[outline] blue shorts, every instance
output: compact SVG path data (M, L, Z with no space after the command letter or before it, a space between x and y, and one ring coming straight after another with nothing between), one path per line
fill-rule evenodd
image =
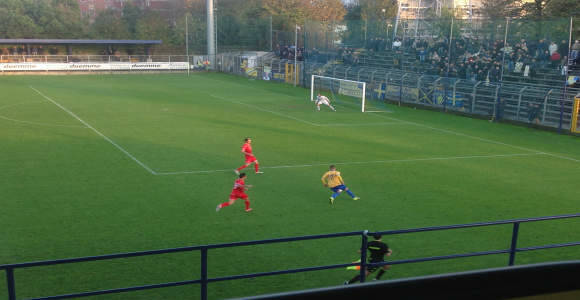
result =
M342 191L346 190L347 187L344 185L340 185L330 188L333 192L338 192L338 190L344 190Z

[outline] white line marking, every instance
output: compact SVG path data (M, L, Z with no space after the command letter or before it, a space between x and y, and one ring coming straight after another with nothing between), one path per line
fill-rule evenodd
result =
M97 130L89 124L80 118L72 112L52 99L48 97L30 85L29 87L33 90L40 95L60 108L79 121L84 125L92 130L97 134L103 138L114 146L134 161L142 167L153 175L157 175L157 173L139 160L132 155L127 151L112 140Z
M523 147L509 144L484 138L479 137L466 134L445 129L442 129L410 121L402 120L395 118L382 115L373 115L375 116L407 123L410 124L415 125L433 130L455 135L461 136L482 141L484 142L506 146L521 150L537 153L539 153L559 158L576 162L580 162L580 160L560 155L548 153L533 149Z
M369 126L389 125L395 125L406 124L402 122L376 122L374 123L349 123L351 124L345 123L334 123L324 124L320 124L320 126L337 127L350 127Z
M368 161L350 162L330 162L306 164L292 165L270 166L263 166L262 169L271 169L294 168L314 167L321 166L327 166L332 164L337 165L351 165L364 164L387 163L410 162L446 160L470 159L483 158L495 158L512 157L523 156L544 155L547 153L540 152L535 153L524 153L508 154L486 155L457 156L455 157L435 157L427 158L405 159L381 160ZM215 173L224 172L233 172L233 169L220 169L216 170L188 171L166 172L157 172L156 175L171 175Z
M567 160L570 160L576 162L580 162L580 160L558 155L549 153L544 153L544 154L555 157Z
M254 105L242 102L211 94L208 96L226 101L246 106L286 118L301 122L312 126L323 127L332 127L336 126L351 127L363 126L384 125L392 125L403 124L406 122L397 121L399 122L387 122L365 123L356 123L352 124L338 123L327 124L319 123L315 123L298 118L290 116L286 114L268 110Z
M386 116L382 114L369 114L371 115L388 119L405 123L424 127L432 130L439 131L462 136L482 141L511 147L522 150L533 152L539 152L541 151L526 148L509 144L491 140L457 132L451 131L452 130L441 129L418 123L410 121L402 120L395 118ZM559 158L576 162L580 162L580 160L556 154L541 152L547 155ZM250 86L244 85L234 82L233 84L239 85L247 88L248 87L258 90L258 88L254 88ZM309 122L304 120L294 119L301 122ZM222 81L211 78L211 80L218 81L222 82ZM267 92L272 94L276 93L265 91ZM280 114L272 112L272 113L280 115ZM260 90L261 92L265 92L264 91ZM316 126L321 126L319 125L313 125ZM283 115L285 117L289 116Z
M237 101L218 96L211 94L208 95L214 98L219 99L238 104L247 106L259 110L266 112L286 118L293 119L293 120L308 124L308 125L317 126L321 126L320 124L314 123L298 118L294 117L284 114L264 109L260 107L242 102Z
M75 125L54 124L37 122L28 121L15 119L10 118L0 114L0 118L6 120L14 122L28 124L41 126L46 127L58 127L79 128L86 128L85 126ZM7 105L0 107L0 110L3 110L7 108L30 103L46 103L43 101L28 101L26 102L15 103L13 104Z

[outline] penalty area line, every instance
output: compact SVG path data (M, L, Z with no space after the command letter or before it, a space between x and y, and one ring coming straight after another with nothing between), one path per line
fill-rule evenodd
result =
M65 107L55 101L38 90L31 86L28 87L33 90L41 96L47 100L51 102L76 119L88 128L107 141L127 156L150 173L157 176L157 173L135 157L133 155L116 143L111 139L103 134L69 110Z
M472 155L466 156L444 157L433 157L427 158L405 159L379 160L369 161L347 162L331 162L319 163L303 164L291 165L269 166L262 166L261 169L273 169L296 168L304 168L311 167L328 166L332 164L337 165L358 165L365 164L388 163L413 162L428 161L439 161L452 160L486 158L494 158L515 157L522 156L545 155L547 153L539 152L534 153L522 153L508 154L486 155ZM165 172L158 172L154 175L164 176L173 175L200 174L205 174L229 172L233 172L233 169L220 169L216 170L187 171Z

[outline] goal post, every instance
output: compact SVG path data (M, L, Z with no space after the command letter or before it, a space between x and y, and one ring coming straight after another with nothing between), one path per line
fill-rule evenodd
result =
M369 112L366 107L366 83L361 81L356 81L317 75L311 75L311 87L310 100L314 101L318 93L324 94L328 93L330 99L335 102L342 103L350 103L360 105L362 112ZM353 99L360 101L360 104L355 102ZM339 100L341 98L344 100Z

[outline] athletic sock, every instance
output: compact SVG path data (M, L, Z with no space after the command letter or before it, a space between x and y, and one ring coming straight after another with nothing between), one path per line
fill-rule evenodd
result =
M257 163L255 163L254 168L255 166L255 171L256 173L259 172L259 164Z
M332 198L334 198L338 197L339 194L340 196L340 193L336 192L332 194Z
M345 191L353 198L355 198L354 192L353 194L350 190L349 190Z
M376 277L377 280L380 279L380 278L386 271L382 269L380 270L379 271Z
M244 165L238 168L237 167L237 171L240 171L247 167L247 165Z
M223 208L228 206L231 204L229 202L225 202L220 204L220 208Z
M250 207L250 201L249 200L245 200L245 205L247 211Z

